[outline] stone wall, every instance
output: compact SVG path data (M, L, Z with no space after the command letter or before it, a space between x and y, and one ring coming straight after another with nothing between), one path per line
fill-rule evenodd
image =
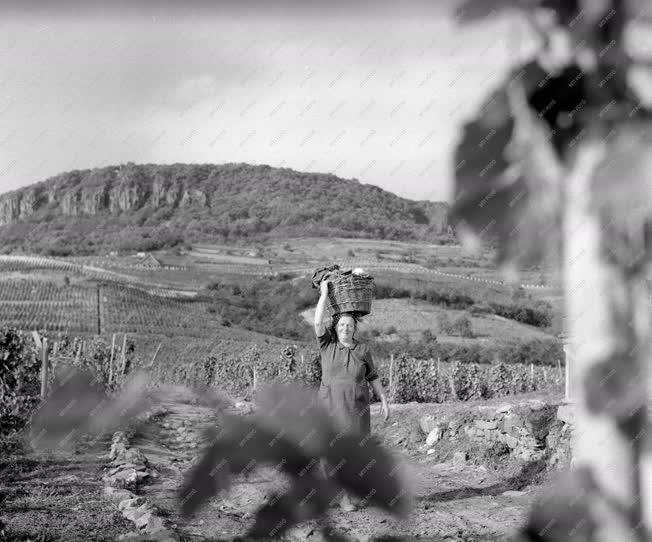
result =
M426 437L425 447L430 454L434 452L438 442L447 439L452 442L459 441L469 441L487 448L498 446L514 458L527 462L532 461L545 460L551 468L567 468L570 463L570 439L573 421L572 406L558 403L550 404L537 400L531 400L523 402L509 402L496 406L480 406L472 408L462 414L457 414L445 417L434 414L425 415L420 420L421 429Z

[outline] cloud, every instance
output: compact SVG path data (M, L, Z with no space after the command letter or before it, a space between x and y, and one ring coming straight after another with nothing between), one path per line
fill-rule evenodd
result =
M0 136L0 188L9 189L35 182L66 170L129 162L237 162L264 163L301 170L331 172L416 198L447 199L451 191L451 152L459 126L504 73L510 60L502 39L507 33L504 23L481 25L462 31L443 16L420 20L383 18L353 19L273 19L264 10L245 17L234 15L217 20L163 19L80 22L55 20L45 28L28 21L6 23L3 36L13 46L3 57L5 72L0 74L0 121L9 136L5 143Z
M218 83L216 77L212 75L207 74L195 77L191 77L182 81L171 90L170 95L170 105L183 108L196 104L210 98L214 98L218 92Z

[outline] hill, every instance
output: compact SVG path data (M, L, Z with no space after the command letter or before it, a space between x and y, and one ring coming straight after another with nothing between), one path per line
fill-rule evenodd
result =
M329 174L303 173L284 168L243 164L210 165L206 164L140 165L130 164L67 172L44 181L0 196L0 236L4 252L18 251L61 256L91 254L113 251L154 250L186 243L218 242L310 236L347 237L406 240L434 240L447 236L449 206L445 203L408 200L372 185L365 185L356 180L345 180Z

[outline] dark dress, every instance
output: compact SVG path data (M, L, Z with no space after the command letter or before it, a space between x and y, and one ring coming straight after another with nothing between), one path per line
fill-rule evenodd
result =
M318 339L320 347L322 375L319 396L324 403L342 431L353 431L368 435L370 431L370 413L369 409L370 395L368 383L375 379L379 376L374 365L370 351L366 344L355 341L353 347L349 348L341 344L336 337L327 330Z

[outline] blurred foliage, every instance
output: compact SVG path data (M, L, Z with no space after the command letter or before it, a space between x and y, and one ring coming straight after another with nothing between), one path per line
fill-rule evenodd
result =
M351 432L340 432L314 394L293 386L275 386L266 389L259 397L260 407L254 415L244 417L225 414L221 431L210 431L207 435L211 443L188 474L178 496L184 516L191 516L210 499L229 488L235 475L261 465L271 465L289 478L290 484L288 491L275 493L260 506L247 536L256 539L278 538L294 525L310 519L320 519L328 525L329 507L343 489L377 507L400 518L405 517L411 508L411 490L402 476L398 465L392 455L373 440ZM329 526L321 528L326 540L348 540L343 534L336 533ZM326 460L327 474L320 473L320 460Z
M594 216L602 255L591 260L598 273L611 272L614 292L599 301L611 314L611 323L603 328L612 349L605 359L596 359L590 348L581 347L582 407L594 415L603 414L619 431L611 432L611 439L595 439L580 423L579 460L594 468L584 466L571 473L533 507L522 540L534 541L650 540L645 504L649 495L643 466L646 428L648 391L641 376L648 360L649 329L638 336L631 330L638 309L634 294L652 256L652 191L650 131L652 110L635 83L636 70L650 70L649 59L636 59L630 52L631 37L627 32L639 15L640 1L624 0L463 0L457 7L461 22L474 22L504 12L506 8L520 8L542 44L535 58L516 67L483 105L476 117L465 125L456 150L455 205L451 213L461 239L489 241L498 246L498 262L512 268L549 259L549 263L561 264L562 242L575 232L562 231L562 213L582 189L590 202L581 212ZM619 481L597 471L611 461L614 472L626 473ZM566 296L586 304L585 293L569 290ZM624 309L618 306L619 288L627 292ZM585 453L599 442L603 449ZM568 270L569 279L578 271Z

